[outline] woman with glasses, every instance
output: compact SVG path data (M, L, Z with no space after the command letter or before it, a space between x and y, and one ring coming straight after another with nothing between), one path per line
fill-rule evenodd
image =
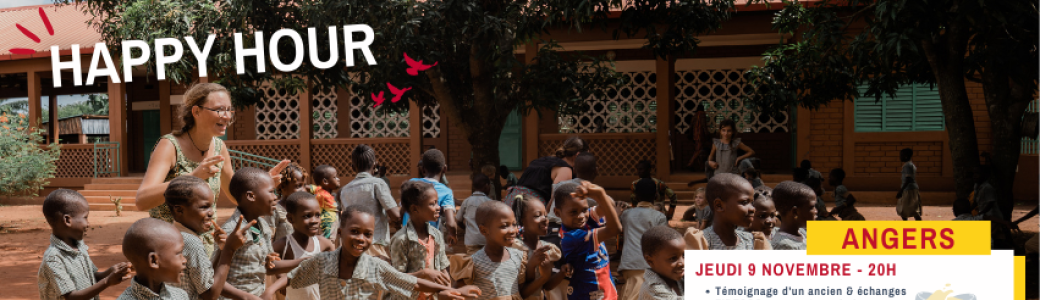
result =
M170 180L182 175L191 175L202 179L207 182L214 195L214 210L221 191L233 202L238 203L229 193L228 187L234 173L228 149L218 137L225 135L228 126L233 122L235 114L227 89L216 83L201 83L193 86L185 93L183 105L178 113L182 127L160 138L152 153L146 173L137 193L135 202L138 210L149 211L150 216L169 222L173 221L170 208L165 205L163 194ZM216 243L213 234L213 227L202 236L207 252L212 255ZM277 184L281 177L280 173L290 162L285 160L269 171Z

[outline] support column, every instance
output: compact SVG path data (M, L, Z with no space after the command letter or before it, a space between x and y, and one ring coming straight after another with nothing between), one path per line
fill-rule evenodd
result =
M312 97L310 86L308 83L308 86L299 97L300 126L299 133L299 138L300 164L306 168L308 168L313 171L315 166L312 165L310 149L311 145L310 141L312 136L312 109L311 105Z
M422 114L421 107L414 101L409 101L409 149L410 163L408 167L410 177L418 177L419 172L418 165L423 151L422 146Z
M50 121L47 129L50 142L55 143L59 143L60 128L58 120L58 111L57 96L52 94L48 95L49 111L49 117Z
M533 110L523 117L523 137L522 141L523 145L523 157L522 166L526 168L530 162L538 158L539 136L539 119L537 111ZM538 45L535 41L525 45L524 62L529 65L534 63L537 53Z
M159 110L160 134L170 133L172 130L172 119L170 97L171 85L171 81L167 80L158 82L159 90Z
M128 148L127 115L126 90L126 84L109 82L108 85L109 107L109 142L119 142L119 155L118 159L120 167L119 176L126 176L128 172L129 161Z
M42 97L42 85L40 76L34 72L27 72L28 91L29 121L29 126L34 130L39 128L42 114L42 103L41 105Z
M657 104L656 113L656 141L657 145L656 152L656 160L657 177L670 177L671 173L671 143L669 134L672 127L672 108L674 100L675 72L675 59L671 57L665 59L657 58L656 63L656 68L657 80L656 87L657 93L656 100Z
M80 135L79 133L79 144L87 144L88 142L88 138L86 134L81 133Z

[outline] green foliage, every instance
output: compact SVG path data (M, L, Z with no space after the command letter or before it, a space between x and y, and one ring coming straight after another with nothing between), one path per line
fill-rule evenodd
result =
M86 101L79 102L66 105L59 107L58 116L59 119L76 116L87 115L108 115L109 111L107 94L92 94L88 96ZM50 113L48 109L43 109L41 112L43 118L43 122L48 122L49 120Z
M773 113L784 111L797 104L814 110L833 100L851 100L863 96L879 100L885 95L892 95L900 85L917 84L937 85L935 62L952 53L964 53L962 67L954 71L969 80L979 81L985 72L984 64L989 63L997 70L1009 73L1011 80L1026 90L1036 90L1038 57L1037 6L1029 1L902 0L862 0L840 1L825 0L808 7L798 2L785 0L783 9L776 13L772 28L795 37L794 42L778 46L765 53L765 66L752 68L748 73L748 80L755 90L747 97L765 112ZM867 89L861 93L857 86L866 85Z
M45 148L39 146L43 140L39 131L32 131L28 129L28 119L22 114L13 112L7 107L0 107L0 174L4 174L0 179L0 196L36 196L39 190L49 183L47 180L54 177L56 169L55 162L59 159L60 149L53 144Z

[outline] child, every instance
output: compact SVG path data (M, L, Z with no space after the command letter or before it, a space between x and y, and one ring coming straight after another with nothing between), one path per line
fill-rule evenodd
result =
M330 239L336 235L334 231L338 228L337 223L337 218L339 214L339 210L336 200L332 194L341 186L337 171L334 167L327 165L320 165L314 169L313 175L314 185L310 186L308 191L315 195L321 205L322 211L322 219L321 226L324 238Z
M478 251L468 258L457 255L453 258L452 278L456 279L458 284L472 284L480 288L482 295L476 299L525 298L533 294L532 290L526 288L530 286L521 284L532 281L534 274L527 272L540 265L545 261L544 255L539 255L530 259L541 259L529 262L526 253L522 250L512 247L516 241L517 235L516 219L510 207L499 201L487 201L477 208L477 221L479 229L486 239L485 247ZM547 248L540 248L538 253L544 254Z
M407 181L402 184L401 191L402 206L410 215L409 223L394 234L390 242L391 265L401 272L444 285L451 285L451 280L447 269L451 265L445 253L446 246L440 232L430 224L439 218L441 208L438 204L437 192L431 183L423 181ZM420 293L418 299L431 299L432 295L425 293Z
M751 162L747 158L752 157L756 152L745 144L741 143L741 139L736 137L737 130L735 122L729 118L720 122L718 129L719 139L713 139L713 144L705 166L706 177L710 180L713 176L719 173L724 173L739 174L741 169L751 167ZM736 152L739 149L746 153L739 157Z
M498 168L489 164L487 164L482 167L480 173L489 178L489 185L490 183L490 178L498 178L497 171ZM497 190L492 193L489 188L488 193L485 193L487 197L494 200L498 200L499 194Z
M750 168L745 169L742 175L744 178L750 182L752 186L756 191L761 190L765 190L772 189L766 186L760 177L760 173L753 167L748 167Z
M643 285L644 271L649 267L644 259L641 251L640 242L644 233L651 228L668 224L668 218L661 212L653 209L653 203L659 196L657 182L649 180L638 180L634 185L634 191L638 201L635 208L628 209L621 213L620 218L623 229L624 250L621 255L621 262L618 268L625 281L620 299L634 299L638 297L639 291Z
M658 207L663 207L663 200L667 197L670 201L668 210L662 210L670 220L674 213L677 200L676 195L673 190L668 187L664 182L651 176L652 169L653 165L648 160L642 160L636 164L637 172L640 178L632 182L631 188L632 192L630 199L632 204L635 205L639 202L636 191L637 185L643 183L652 183L645 186L654 189L647 192L652 192L654 197L652 204Z
M555 213L556 209L555 204L555 190L566 183L571 183L579 185L586 181L593 182L598 175L597 160L593 154L588 152L581 152L575 156L574 163L572 169L574 173L572 179L553 184L552 187L553 195L550 195L549 209L550 235L557 235L561 226L561 220ZM597 201L592 199L586 199L589 207L594 207L598 206Z
M341 207L353 205L361 205L372 207L375 212L375 218L376 226L373 238L373 244L369 249L367 254L390 262L390 254L388 247L390 240L390 224L399 224L401 217L401 211L396 201L392 196L389 187L385 181L375 177L370 173L378 162L374 150L368 146L363 144L356 147L351 154L354 169L358 172L355 178L340 190L339 195Z
M291 223L287 221L286 213L283 202L292 194L297 191L306 191L305 183L308 175L297 163L290 163L281 173L282 179L277 188L280 196L279 200L275 206L273 215L268 220L273 226L275 230L274 239L280 239L292 233L293 227Z
M953 212L955 217L953 220L974 220L972 213L971 203L966 199L956 199L952 207Z
M806 178L816 178L822 180L823 180L822 173L812 168L811 161L807 160L802 160L800 163L800 168L806 170Z
M281 258L289 260L310 258L324 251L331 251L336 248L331 241L321 236L321 212L320 204L312 194L303 191L290 194L283 202L288 213L287 219L293 226L292 235L276 240L273 245L274 253L279 253ZM316 284L299 289L288 287L285 292L286 299L320 299L320 294Z
M618 299L616 287L610 275L609 256L603 241L613 238L623 231L613 200L602 187L586 182L580 184L568 183L561 186L554 192L555 212L561 219L563 226L561 231L564 262L570 264L575 270L570 282L572 291L567 298L571 300L588 299ZM602 204L590 210L585 198L594 198Z
M824 192L822 188L822 183L820 179L816 178L807 178L804 184L810 187L816 196L816 200L815 207L817 210L816 220L837 220L830 215L822 198Z
M229 191L234 198L238 200L238 206L229 220L224 223L221 227L224 232L232 232L238 225L239 216L243 216L245 221L256 221L253 226L249 226L247 237L248 242L234 253L227 281L234 289L226 289L221 293L225 297L237 299L251 296L247 295L260 296L265 292L265 275L283 273L295 267L300 261L284 261L272 262L278 255L273 253L271 228L264 217L272 215L273 211L273 203L276 199L274 182L270 175L265 171L259 169L246 167L236 171L229 185Z
M778 229L776 226L776 220L777 211L775 207L775 204L770 195L766 194L756 193L753 203L755 210L755 216L750 226L746 229L751 232L761 232L768 241L775 233Z
M644 260L649 267L644 274L643 282L640 288L638 296L638 300L656 300L660 299L673 300L683 300L684 288L684 241L682 236L675 230L667 226L658 226L649 229L642 236L640 240Z
M770 242L774 250L806 250L806 235L802 230L805 226L807 221L812 220L816 217L817 211L816 204L817 198L814 192L809 186L791 181L784 181L777 185L773 193L773 200L782 221L779 229L771 238Z
M346 300L361 299L375 300L384 294L407 297L411 297L414 291L438 293L439 299L455 299L462 300L466 297L477 297L481 291L473 286L466 286L456 289L397 271L389 263L366 254L367 249L370 245L375 225L374 213L368 207L353 205L344 208L340 218L339 238L344 244L335 250L320 253L305 261L297 268L291 271L287 277L279 279L271 287L272 291L287 286L300 289L317 283L321 299L342 299ZM270 291L264 299L271 299Z
M122 252L134 267L136 273L129 286L116 300L174 300L189 299L189 295L184 290L165 283L178 283L182 271L185 267L186 260L182 253L184 246L182 237L174 226L167 222L153 218L144 218L133 223L127 231L122 241Z
M543 263L541 265L529 264L526 270L527 274L534 274L534 279L524 288L531 290L528 300L539 300L554 296L566 297L567 284L563 284L566 277L570 276L573 272L569 265L563 265L559 271L553 274L554 267L553 263L561 259L561 252L558 246L540 239L540 237L548 234L548 222L546 208L542 202L526 195L518 195L514 202L513 211L518 212L516 215L517 221L520 225L521 243L513 243L520 246L530 260L537 256L544 255Z
M695 190L695 194L694 205L690 206L683 214L682 221L690 221L697 222L695 228L702 230L707 227L708 221L710 221L710 214L711 212L705 197L705 189L702 187Z
M442 212L440 220L436 220L430 223L436 228L441 228L437 225L444 225L445 239L448 245L454 245L456 241L457 227L455 215L455 202L452 190L445 184L438 181L447 170L447 167L443 153L436 149L432 148L423 153L421 160L421 169L424 170L422 178L415 178L410 181L423 181L432 184L438 195L438 204L441 208ZM408 222L408 214L406 213L404 219L406 226Z
M184 175L170 181L164 193L165 203L169 208L174 221L174 226L178 229L183 240L183 255L186 260L185 268L178 282L170 284L185 291L188 295L188 299L217 299L224 289L233 254L245 243L243 232L236 229L223 244L215 263L206 252L200 235L217 227L213 218L213 193L206 182L194 176ZM217 236L225 234L217 229ZM245 227L252 227L255 221Z
M738 231L737 227L749 227L753 221L755 209L752 203L754 198L754 191L746 180L734 174L723 173L715 176L708 182L705 195L711 205L713 215L711 225L704 230L704 236L709 250L750 250L755 248L754 241L756 236L746 231Z
M99 299L98 295L104 290L120 283L128 277L130 265L126 263L119 263L100 273L89 256L87 245L82 241L88 227L89 206L87 200L77 192L69 189L57 189L49 194L44 200L42 210L45 218L52 231L49 247L44 252L38 274L38 287L41 300L64 300Z
M916 182L916 166L912 163L913 150L909 148L905 148L900 151L900 161L904 162L901 175L902 184L900 189L896 196L898 200L896 209L898 214L904 221L911 217L919 221L921 220L922 210L920 199L919 187Z
M856 200L849 192L847 188L843 185L843 181L846 176L845 171L841 168L835 168L829 173L828 184L831 186L835 187L834 193L835 207L831 210L830 215L835 216L843 216L842 212L847 208L852 208Z
M472 185L473 194L463 201L462 207L460 208L459 215L462 216L460 227L466 228L465 232L464 242L466 246L466 254L470 256L485 246L485 238L480 234L478 225L476 221L477 208L485 202L493 200L486 196L486 193L490 191L490 179L486 176L482 174L477 174L473 176Z

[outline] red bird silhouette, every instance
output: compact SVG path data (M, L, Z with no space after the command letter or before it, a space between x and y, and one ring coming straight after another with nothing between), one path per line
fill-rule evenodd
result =
M382 104L385 100L384 93L383 91L380 91L378 95L374 93L371 94L372 100L377 103L373 105L373 107L377 107Z
M399 89L388 82L386 83L389 89L391 94L395 95L394 96L390 102L395 103L399 101L402 97L404 93L412 89L411 87L407 87L402 89Z
M418 72L427 70L432 67L437 65L437 62L435 62L431 65L424 65L422 60L417 61L411 58L404 52L404 56L406 64L410 67L406 70L409 75L414 76L418 76Z

